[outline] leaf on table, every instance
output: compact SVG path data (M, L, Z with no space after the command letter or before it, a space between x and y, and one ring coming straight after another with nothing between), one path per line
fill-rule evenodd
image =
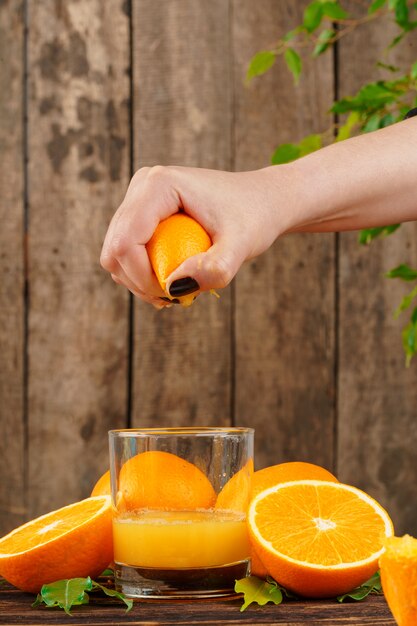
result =
M112 568L108 568L104 570L100 575L101 578L113 578L114 576L114 571Z
M123 602L126 606L126 612L130 611L133 606L133 600L126 598L124 594L114 589L109 588L98 583L93 580L93 590L100 590L107 596L116 598Z
M69 615L71 615L70 610L72 606L86 604L89 602L89 597L86 591L91 591L93 587L91 577L85 578L78 578L59 580L42 586L41 590L32 606L38 606L43 603L50 607L57 607L61 608Z
M241 612L245 610L249 605L255 602L259 605L262 606L269 602L272 602L277 605L281 603L283 598L283 594L279 585L274 582L268 582L257 577L253 576L250 576L236 581L234 589L236 593L243 593L244 598L244 602L240 609Z
M87 592L91 592L100 591L125 603L127 607L126 612L130 610L133 605L133 601L125 597L124 594L99 583L88 577L86 578L78 578L59 580L42 586L41 590L32 606L36 607L44 604L48 607L58 607L62 609L69 615L71 615L70 611L73 606L88 604L90 597Z
M360 586L347 593L337 596L337 599L340 603L347 599L357 601L361 601L370 594L382 594L382 588L379 571L378 571L368 580Z

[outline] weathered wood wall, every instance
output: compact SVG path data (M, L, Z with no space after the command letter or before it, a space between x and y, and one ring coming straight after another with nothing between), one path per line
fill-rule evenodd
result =
M59 1L4 0L0 4L0 216L0 423L0 535L26 519L87 495L99 474L107 468L107 432L110 428L152 425L251 425L257 429L256 462L258 467L287 460L309 460L335 470L340 478L368 490L389 508L400 531L417 532L417 493L416 364L405 371L399 329L390 312L402 293L402 287L381 277L390 266L416 257L416 224L403 227L398 234L367 249L358 248L356 234L294 235L277 242L266 254L245 266L219 301L206 295L190 309L158 312L129 298L99 267L99 252L108 222L122 198L133 170L143 165L176 164L240 170L266 166L276 145L327 127L326 113L335 93L347 94L375 75L374 50L386 41L386 25L375 23L342 41L336 56L331 52L314 63L308 62L298 89L281 63L246 88L243 81L248 58L298 22L305 0L159 0ZM417 49L411 45L397 52L411 60Z

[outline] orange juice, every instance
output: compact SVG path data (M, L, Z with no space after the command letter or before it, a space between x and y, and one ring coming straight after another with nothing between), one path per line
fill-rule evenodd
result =
M140 510L126 513L113 519L114 556L116 562L136 567L171 569L208 568L242 561L249 558L250 550L245 518L243 514L229 511L215 510L169 511Z

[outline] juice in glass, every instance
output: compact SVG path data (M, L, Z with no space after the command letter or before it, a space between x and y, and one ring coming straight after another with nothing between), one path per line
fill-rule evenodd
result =
M248 574L250 548L246 524L246 511L242 504L249 497L251 473L253 469L253 433L251 429L226 428L180 429L151 429L111 431L110 437L115 575L116 588L131 597L146 598L196 598L230 595L233 591L235 580ZM174 462L164 476L159 461L172 458ZM138 475L127 474L126 468L135 466ZM206 507L197 500L205 490ZM201 506L181 506L190 501ZM174 492L178 483L178 493Z

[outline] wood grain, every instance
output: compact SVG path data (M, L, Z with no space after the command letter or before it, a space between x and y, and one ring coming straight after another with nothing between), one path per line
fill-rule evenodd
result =
M256 427L256 463L258 467L291 460L304 460L318 463L331 469L334 463L333 449L335 374L334 370L335 298L334 235L296 235L282 238L266 254L246 265L241 271L236 281L236 356L235 360L236 408L236 423ZM235 142L235 166L238 171L269 165L272 153L280 143L297 142L307 134L324 131L331 122L325 114L331 104L332 92L332 60L330 55L314 62L307 58L299 87L295 88L290 74L281 58L266 75L254 79L247 88L243 84L248 61L255 52L271 47L277 39L300 22L304 2L261 0L255 3L239 0L233 3L233 46L235 62L234 80L236 93Z
M75 626L82 624L97 626L101 624L134 624L138 626L155 626L169 624L187 625L196 624L219 626L229 624L246 624L262 626L269 624L279 624L283 626L326 626L395 626L395 622L391 615L383 596L370 596L365 601L339 604L336 600L304 601L285 602L278 606L268 604L263 607L253 605L243 612L238 611L242 600L232 599L212 601L179 602L135 602L133 609L129 613L125 613L122 604L113 602L110 598L91 597L90 606L75 607L72 612L71 623ZM69 618L61 611L45 608L31 609L34 596L17 591L5 583L0 588L0 624L24 624L28 625L67 624Z
M1 428L0 449L0 536L22 522L25 517L25 470L24 363L24 292L25 273L24 268L24 144L23 121L24 34L23 3L18 0L11 0L0 3L0 221L0 419Z
M231 169L231 88L229 77L229 6L224 0L214 0L209 3L194 0L170 1L139 0L134 3L133 24L134 59L135 163L137 167L159 164L171 164L226 169ZM156 312L147 305L137 304L135 312L133 425L138 426L167 425L223 425L231 423L231 404L232 348L230 291L225 290L219 300L204 293L190 309L174 308Z
M417 466L416 462L417 432L415 425L417 400L416 373L416 361L406 370L401 342L401 329L408 319L405 312L398 321L393 319L393 311L410 287L397 281L384 279L384 273L401 263L417 264L417 224L407 224L391 237L372 243L368 249L357 245L357 233L341 235L339 293L340 321L339 406L338 471L340 479L353 483L369 492L385 506L393 518L397 533L417 533L417 521L415 513L417 497ZM383 20L362 28L343 40L340 47L340 96L353 94L365 81L376 80L378 73L374 63L397 31L393 23ZM405 67L415 61L417 54L416 37L412 35L391 55L389 62ZM381 72L378 77L388 77Z
M108 466L108 428L124 426L126 418L128 293L115 286L99 264L100 250L109 220L124 194L129 178L129 24L122 0L79 2L46 1L30 4L29 54L30 102L28 126L29 149L30 223L29 265L30 279L29 354L29 517L88 495L96 479Z

